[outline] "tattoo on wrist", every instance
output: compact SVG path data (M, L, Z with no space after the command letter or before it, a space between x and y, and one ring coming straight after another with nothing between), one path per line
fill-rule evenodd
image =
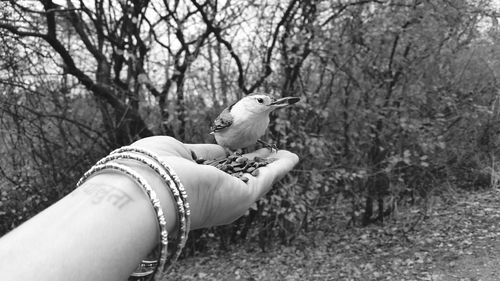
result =
M89 184L81 187L81 192L82 192L91 197L91 203L96 205L105 202L110 204L119 209L123 208L125 206L129 203L134 201L132 197L124 191L117 187L109 185L99 185Z

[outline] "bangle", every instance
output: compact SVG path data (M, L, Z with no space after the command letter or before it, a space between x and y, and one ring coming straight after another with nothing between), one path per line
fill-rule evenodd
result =
M179 224L180 233L177 237L176 242L172 250L174 253L167 261L165 265L165 269L169 267L180 255L184 246L187 235L186 230L189 229L188 224L189 215L186 215L186 207L178 189L174 187L176 184L163 166L150 159L138 154L133 154L124 149L120 151L114 151L108 156L100 160L97 165L106 163L111 161L127 159L136 161L146 165L157 173L169 188L173 197L173 199L177 206L177 220Z
M137 269L132 273L131 278L143 280L148 280L152 277L157 280L161 280L168 269L178 258L181 254L187 240L190 227L190 210L186 191L179 178L168 164L153 153L145 149L127 146L117 149L108 156L98 161L80 180L77 185L81 185L84 181L94 174L107 169L113 169L124 173L133 178L150 198L152 204L155 209L160 227L160 242L156 250L158 256L157 260L143 260ZM143 178L130 168L121 164L115 162L121 160L131 160L139 162L149 167L158 174L169 189L171 195L177 206L177 218L179 229L172 251L172 255L168 256L168 233L166 227L166 221L163 212L159 213L156 208L161 208L160 202L156 194L148 183Z
M158 255L157 262L152 264L148 267L142 267L147 271L134 273L130 276L142 277L154 274L154 278L158 280L163 276L163 271L159 271L158 268L164 268L167 259L168 239L168 234L165 216L159 200L155 192L143 177L129 167L116 163L107 163L103 164L95 164L90 170L86 172L78 182L76 186L79 187L88 179L94 175L106 171L113 170L126 175L133 179L141 188L141 189L149 198L156 215L160 236L160 240L157 247Z
M160 159L155 153L143 148L128 146L126 146L111 152L110 156L117 154L124 156L123 158L132 157L130 152L146 156L155 161L153 165L144 162L144 158L138 159L133 157L133 159L141 162L147 165L159 174L169 188L176 202L178 209L177 216L179 223L179 228L180 230L175 243L175 251L165 264L162 270L166 272L169 266L171 266L178 258L182 252L187 240L190 227L190 212L189 203L187 197L187 193L178 176L168 164ZM157 164L159 164L167 174L162 173Z

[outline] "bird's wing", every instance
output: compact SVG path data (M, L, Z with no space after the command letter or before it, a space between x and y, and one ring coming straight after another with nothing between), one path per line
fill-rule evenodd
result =
M211 129L212 132L216 132L228 127L233 123L233 117L231 113L230 112L230 108L225 108L220 114L213 122Z

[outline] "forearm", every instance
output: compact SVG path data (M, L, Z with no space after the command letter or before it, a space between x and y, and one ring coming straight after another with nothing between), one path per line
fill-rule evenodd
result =
M0 239L0 277L1 281L22 280L125 280L141 261L159 242L159 235L157 217L150 200L136 183L125 175L105 173L88 179L81 187L29 221ZM133 144L136 147L145 147L160 155L162 160L168 163L182 181L186 193L189 198L191 229L214 226L229 223L242 215L251 204L270 189L272 183L292 169L298 160L296 155L286 151L271 152L265 149L254 152L252 156L267 157L271 156L277 159L262 169L258 177L251 177L246 183L209 165L198 165L191 159L193 152L205 159L223 158L225 154L221 147L207 144L187 146L169 137L153 137L143 139ZM171 192L160 176L146 165L138 164L138 159L132 160L127 156L117 162L124 163L134 171L142 175L156 192L162 205L170 237L175 236L175 229L189 229L183 221L183 211L186 206L178 207L172 197ZM181 220L176 224L177 214Z
M0 239L0 272L3 280L126 280L127 276L136 268L142 258L154 248L158 241L158 234L156 216L147 197L135 182L120 174L103 174L92 178L75 191L7 235ZM148 180L158 194L167 216L167 224L170 231L175 228L175 213L168 194L158 179L151 176Z

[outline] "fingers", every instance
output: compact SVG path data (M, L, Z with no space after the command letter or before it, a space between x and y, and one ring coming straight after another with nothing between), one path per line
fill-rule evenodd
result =
M257 195L256 199L262 196L269 191L273 183L285 176L288 172L292 170L294 166L298 163L299 159L297 155L285 150L281 150L276 153L269 153L268 157L274 158L278 159L263 167L259 168L259 175L255 177L248 175L249 180L247 184L252 188L255 189L253 193Z
M274 153L268 148L262 148L257 150L256 150L252 152L244 154L244 156L250 159L254 159L252 158L257 157L265 158L269 157Z
M299 161L299 157L295 154L289 151L285 150L280 150L274 155L269 156L278 158L278 160L267 165L270 167L279 166L280 173L284 174L291 170Z
M268 149L264 149L249 154L250 156L269 157L277 158L276 160L265 167L259 168L260 172L256 178L248 174L249 182L245 183L239 179L223 172L212 166L208 165L198 165L189 160L177 157L166 157L165 159L172 167L181 180L186 189L191 207L192 221L192 225L193 229L230 223L245 213L245 212L253 202L269 191L273 183L291 170L298 161L297 155L287 151L280 151L271 153ZM204 156L214 156L213 151L218 151L217 146L211 145L187 145L186 148L191 149Z
M181 180L187 192L191 211L191 225L192 229L207 227L229 223L244 213L250 204L249 199L249 190L245 183L238 179L212 166L206 165L198 165L186 159L178 157L167 157L166 160Z
M191 159L191 154L189 150L185 147L183 143L172 137L168 136L155 136L153 137L149 137L141 139L130 145L144 148L149 149L160 155L165 156L180 156L184 158Z
M192 160L193 159L191 151L195 153L197 158L202 158L207 160L211 160L226 157L226 150L221 146L214 144L185 144L169 136L153 136L155 137L150 137L139 140L133 143L132 146L144 147L150 149L159 154L165 156L179 156L183 158ZM261 148L261 149L245 154L246 157L252 159L257 156L262 158L275 157L276 153L267 148Z
M179 156L183 158L192 160L192 155L191 151L195 151L194 152L198 158L210 159L214 159L224 157L225 153L224 149L220 146L213 144L185 144L179 141L174 138L167 136L153 136L155 137L150 137L139 140L133 143L132 146L137 146L147 148L152 150L161 155L166 156Z
M181 180L187 192L191 209L192 229L229 223L245 213L249 206L256 200L270 190L273 183L282 177L298 163L298 155L282 150L275 152L265 148L246 154L249 159L258 156L264 158L276 158L276 160L263 167L259 168L259 174L256 178L248 174L249 182L245 183L239 179L228 174L210 165L199 165L192 161L192 151L198 158L211 159L222 158L226 156L226 152L223 147L213 144L185 144L170 137L160 136L142 139L131 145L146 148L156 153L169 164Z
M220 146L215 144L183 144L186 148L191 150L195 153L198 158L201 158L209 160L221 158L226 156L226 153L223 147Z

